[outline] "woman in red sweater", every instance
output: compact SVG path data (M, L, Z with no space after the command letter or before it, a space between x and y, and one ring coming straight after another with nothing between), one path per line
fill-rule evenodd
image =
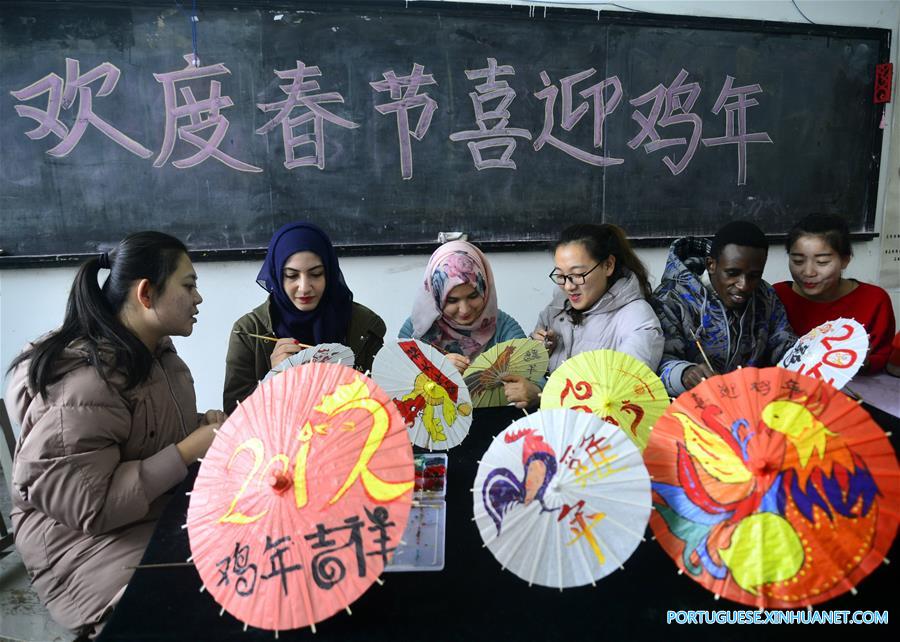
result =
M870 341L869 353L863 372L871 374L880 372L884 367L891 350L891 341L895 333L895 321L891 301L886 291L877 286L842 277L842 272L853 257L846 220L835 216L814 214L804 218L789 231L786 245L793 282L776 283L774 287L786 310L790 324L798 335L803 335L819 324L841 317L856 319L868 330Z

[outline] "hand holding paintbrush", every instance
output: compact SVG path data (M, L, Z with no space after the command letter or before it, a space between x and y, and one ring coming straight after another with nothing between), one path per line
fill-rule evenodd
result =
M235 329L234 333L243 336L247 336L259 340L273 342L275 343L270 359L272 369L283 360L304 349L312 347L311 345L302 343L292 338L279 338L263 335L255 334Z
M686 389L691 389L705 379L714 376L718 374L712 366L706 354L700 341L699 333L692 333L694 342L699 351L704 363L692 366L685 370L682 375L682 383Z

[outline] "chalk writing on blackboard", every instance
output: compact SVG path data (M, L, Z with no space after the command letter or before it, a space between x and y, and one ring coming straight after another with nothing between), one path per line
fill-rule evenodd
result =
M274 72L280 79L291 80L291 85L281 85L280 89L288 96L285 100L268 103L258 103L257 107L264 112L279 111L276 115L264 125L256 130L257 134L265 135L281 123L285 157L284 166L288 169L302 166L315 165L321 170L325 168L325 136L324 125L325 121L344 128L353 129L360 126L335 114L322 107L321 103L344 103L344 97L338 92L317 93L320 89L318 81L308 79L322 75L318 66L307 66L301 61L297 60L295 69L278 70ZM299 157L295 156L295 148L310 144L314 146L314 153ZM303 125L313 120L313 132L294 136L294 129ZM299 106L308 110L296 117L290 118L291 112Z
M131 152L143 158L151 157L153 153L99 117L93 110L93 93L90 85L100 79L104 79L96 96L101 97L109 95L115 88L121 75L121 70L107 61L81 75L79 60L66 58L66 81L53 72L25 88L10 93L20 101L29 101L47 92L48 96L47 109L43 110L27 105L18 105L14 107L19 116L37 121L38 127L26 133L29 138L41 139L52 133L60 139L59 143L46 152L52 156L65 157L74 149L90 124L112 140ZM71 131L59 118L61 109L69 110L73 105L77 96L79 104L77 116Z
M232 73L221 63L205 66L196 66L193 54L188 54L184 56L188 66L178 71L158 74L154 73L154 78L163 85L165 105L165 127L164 142L159 155L153 163L154 167L163 167L174 150L177 134L178 138L198 148L197 152L188 158L173 161L173 165L180 169L192 167L211 157L238 171L261 173L262 169L239 160L227 154L218 148L226 134L230 123L219 111L234 104L230 97L221 95L221 82L211 79L209 98L197 101L190 87L182 87L180 92L185 101L179 106L175 83ZM210 136L205 139L197 133L215 127ZM189 117L190 124L178 126L178 120Z
M712 110L714 114L718 114L724 106L726 113L726 136L703 139L704 146L715 146L729 144L738 144L738 185L745 185L747 176L746 143L773 143L771 139L766 132L752 133L747 133L747 119L746 112L747 108L758 105L758 101L747 96L762 92L760 85L755 84L738 87L733 87L734 78L729 75L726 79L721 91ZM738 126L738 131L735 135L735 121ZM735 102L727 102L732 98L736 98Z
M634 108L631 117L641 129L626 143L631 150L642 146L647 155L672 146L687 146L679 161L666 154L661 160L674 176L683 172L694 157L701 141L705 147L737 145L738 167L737 185L746 185L748 173L747 144L774 142L766 131L749 132L748 109L760 104L754 95L764 93L758 82L735 87L735 78L727 74L711 113L718 115L725 110L725 135L702 139L703 120L692 110L702 90L698 82L686 82L690 72L682 68L668 87L660 84L629 102ZM62 158L72 152L90 124L112 140L141 158L149 158L153 153L93 112L93 83L103 80L95 96L108 96L115 88L122 72L108 61L81 75L78 60L66 58L66 81L53 72L28 86L9 92L22 103L47 94L46 110L27 105L15 105L16 113L39 124L25 135L37 140L52 134L61 140L46 153ZM574 87L596 75L594 67L559 79L557 88L546 71L538 72L544 87L532 95L544 102L543 130L532 143L535 152L550 144L576 160L598 167L621 165L625 159L594 153L603 147L604 122L621 103L624 93L620 79L615 74L581 89ZM232 73L223 63L197 67L192 54L187 54L185 69L152 75L163 87L165 107L164 143L152 166L164 167L180 139L198 149L190 156L171 162L177 169L191 168L212 157L234 170L257 173L263 171L218 149L231 125L221 110L235 105L230 96L222 94L221 81L210 80L209 97L198 100L189 86L175 87L179 83ZM340 92L320 92L320 69L298 60L296 68L273 72L280 78L291 82L279 87L286 96L285 100L256 104L261 111L278 113L255 132L264 136L281 124L287 169L311 165L325 169L325 122L351 130L361 126L322 107L326 103L345 103ZM518 137L532 140L529 130L510 126L510 106L517 94L508 82L497 77L516 75L513 65L498 65L495 58L487 58L487 68L464 71L469 80L485 80L469 94L478 128L450 133L450 141L466 141L476 169L517 169L512 157ZM368 83L376 93L388 92L391 100L374 106L381 115L396 114L402 179L413 179L412 138L423 141L439 103L421 88L439 84L421 63L413 63L410 74L398 77L393 69L382 72L383 80ZM592 109L592 148L583 149L554 135L558 98L561 129L570 133ZM656 127L691 124L691 137L662 138ZM60 119L61 111L72 109L77 97L79 107L71 130ZM295 148L312 144L313 153L297 157ZM499 157L484 158L483 151L502 147ZM410 126L410 111L419 110L415 127ZM638 108L652 102L648 115ZM294 109L306 109L299 116L290 117ZM295 136L295 128L304 126L304 133ZM212 133L205 138L199 134L210 129Z
M649 116L644 116L638 109L633 112L632 117L641 127L641 131L626 144L632 149L636 149L646 138L651 140L644 145L644 149L647 154L675 145L689 145L681 159L676 163L668 156L663 157L663 162L673 175L678 175L685 169L696 152L700 139L702 128L702 121L699 115L690 112L701 92L698 82L683 84L689 73L682 68L669 87L665 87L661 84L639 97L631 100L630 104L637 107L653 100ZM689 122L693 127L690 143L683 137L662 139L656 130L656 126L665 127ZM685 96L684 103L681 96Z
M384 80L369 83L377 92L390 91L390 97L395 101L374 106L376 110L383 115L390 113L396 113L400 146L401 174L405 181L413 177L413 167L410 135L421 142L429 128L434 113L438 108L437 102L426 93L418 94L419 86L437 84L432 74L424 74L424 66L414 62L412 72L406 76L397 77L393 69L383 73ZM408 111L413 108L422 108L415 129L410 131Z
M469 80L485 79L485 82L475 86L476 91L469 94L475 113L478 129L455 132L448 137L453 141L466 141L476 169L497 168L516 169L516 164L511 158L517 144L514 137L521 137L531 140L531 134L527 129L507 127L511 115L508 109L516 96L516 91L504 80L497 81L497 76L515 75L515 69L510 65L498 66L496 58L487 58L488 66L482 69L464 71ZM499 158L482 158L482 151L496 147L505 147ZM500 101L493 109L485 110L485 103L496 100ZM497 121L488 128L487 121Z
M621 100L623 92L621 82L617 76L610 77L579 92L580 97L593 98L592 105L584 101L573 110L573 85L594 75L596 70L591 68L563 78L559 81L562 89L562 120L560 124L564 130L571 131L593 105L594 110L593 127L593 147L597 149L602 147L603 123L606 117L615 110ZM572 157L592 165L603 167L623 163L624 159L596 155L564 142L553 136L555 103L560 90L553 86L546 71L541 71L540 76L545 88L535 93L535 96L545 101L544 120L543 130L533 144L535 150L539 151L546 142L559 149ZM606 87L612 87L612 96L607 100L604 94Z

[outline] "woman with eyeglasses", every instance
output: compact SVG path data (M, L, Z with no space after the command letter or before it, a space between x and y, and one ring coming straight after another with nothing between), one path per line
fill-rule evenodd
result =
M543 341L550 353L549 371L553 372L562 362L582 352L601 349L611 349L631 355L655 371L662 355L664 340L659 320L647 300L651 292L646 268L633 251L622 229L612 224L578 224L566 228L553 248L555 266L549 277L559 286L550 304L541 312L532 338ZM521 377L507 377L505 388L506 397L520 408L537 404L540 391L536 385Z

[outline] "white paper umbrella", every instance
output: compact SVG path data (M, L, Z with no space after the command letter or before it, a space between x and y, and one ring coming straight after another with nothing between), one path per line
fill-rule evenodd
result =
M426 343L412 339L385 343L373 362L372 377L394 401L407 422L414 422L409 429L411 442L418 446L435 450L445 450L458 445L466 436L472 421L472 402L467 388L461 375L453 364L437 349Z
M821 379L839 389L843 388L859 370L864 363L869 347L869 340L865 327L853 319L839 318L816 327L800 338L797 342L784 356L778 366L815 378Z
M539 410L513 423L495 438L481 460L473 489L475 520L485 544L503 566L527 582L560 589L592 583L621 567L643 539L651 509L650 479L637 447L622 431L591 414L568 409Z
M324 343L304 349L283 360L266 374L264 381L289 368L309 363L333 363L353 367L355 360L355 356L351 348L339 343Z

